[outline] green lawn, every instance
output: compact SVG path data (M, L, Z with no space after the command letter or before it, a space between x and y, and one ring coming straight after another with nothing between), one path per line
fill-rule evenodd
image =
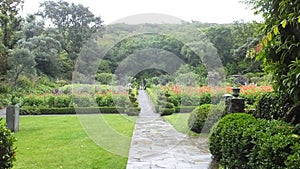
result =
M201 134L198 134L189 130L188 125L188 119L190 115L191 114L187 114L183 113L184 114L179 113L177 114L173 114L168 116L164 116L165 119L179 132L190 135L191 136L198 136Z
M14 164L14 169L20 168L24 169L39 169L44 168L49 169L70 168L74 169L89 168L118 169L122 169L126 168L127 161L127 157L120 156L109 152L97 145L86 133L81 125L82 123L77 116L70 115L68 116L29 116L20 118L20 131L14 134L18 141L16 143L17 149L16 160ZM136 117L131 117L119 115L103 115L107 126L130 139L134 128ZM115 145L115 147L120 147L125 148L128 152L130 145L130 141L126 141L126 145ZM115 136L111 138L105 138L106 140L110 140L113 144ZM99 118L100 115L91 115L93 119ZM103 127L102 131L110 131ZM110 137L106 135L105 137Z

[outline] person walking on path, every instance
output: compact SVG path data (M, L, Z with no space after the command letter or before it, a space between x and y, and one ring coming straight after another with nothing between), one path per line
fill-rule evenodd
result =
M147 81L144 77L143 82L143 89L146 90Z

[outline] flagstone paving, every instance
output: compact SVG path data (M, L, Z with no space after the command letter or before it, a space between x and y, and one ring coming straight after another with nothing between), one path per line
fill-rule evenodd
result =
M135 126L128 159L127 169L159 169L163 168L168 169L205 169L210 168L211 159L211 155L208 149L207 142L207 138L202 137L198 138L192 138L176 131L171 125L162 118L159 114L155 113L150 100L146 92L140 89L138 99L141 108L141 112Z

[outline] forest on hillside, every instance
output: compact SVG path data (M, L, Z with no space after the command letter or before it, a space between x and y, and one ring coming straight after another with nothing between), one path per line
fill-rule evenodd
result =
M155 85L169 83L192 86L216 85L221 82L231 83L236 82L235 77L243 75L242 83L268 83L268 76L262 71L261 62L254 59L261 49L259 29L262 23L237 21L229 24L203 23L195 21L187 22L180 24L148 24L130 25L122 23L107 25L103 25L103 20L100 16L96 16L86 7L80 4L69 3L65 1L46 1L41 3L38 11L21 18L20 13L23 1L19 0L0 2L1 12L0 22L1 26L0 35L0 70L2 101L5 106L12 96L21 97L22 93L38 92L49 92L54 89L72 83L90 83L120 85L125 85L145 79Z

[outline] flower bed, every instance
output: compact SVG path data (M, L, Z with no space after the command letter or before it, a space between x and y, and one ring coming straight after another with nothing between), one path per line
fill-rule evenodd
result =
M183 107L188 107L199 106L205 104L217 104L222 100L222 96L226 93L232 93L232 86L222 87L215 87L205 86L199 87L171 85L169 86L161 86L152 88L147 90L156 108L156 110L160 107L166 108L169 103L173 104L175 108L175 112L180 112L180 108L183 108L187 113L186 109ZM248 85L240 86L241 90L240 91L240 97L244 98L247 106L249 107L253 106L254 102L263 94L273 91L272 86L259 86L251 84L252 85ZM158 103L164 102L165 106ZM168 97L164 96L167 92Z
M120 91L116 90L109 89L107 86L100 88L100 86L92 86L82 85L84 86L77 85L77 89L73 89L73 94L71 91L70 86L58 90L58 92L52 93L39 94L39 95L34 94L30 94L23 97L21 107L21 114L74 114L76 109L83 109L90 113L94 113L99 111L100 108L101 113L125 113L132 115L138 115L137 111L141 110L139 109L137 101L137 90L135 89L125 91L120 89ZM94 93L91 89L95 89ZM133 113L130 111L134 111Z

